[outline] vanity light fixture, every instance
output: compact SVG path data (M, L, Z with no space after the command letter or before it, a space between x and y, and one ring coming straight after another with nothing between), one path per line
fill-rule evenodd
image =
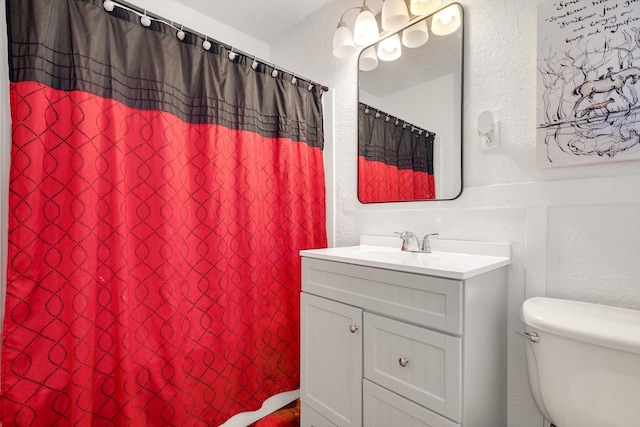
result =
M366 1L365 1L356 20L354 28L354 41L356 45L365 46L374 43L379 38L379 32L377 23L374 15L366 5Z
M359 8L355 7L349 9L343 13L341 17L333 38L333 55L338 58L345 58L353 54L356 50L353 33L351 31L344 21L344 18L347 13L354 10L359 10Z
M385 0L382 8L381 25L383 30L390 31L394 31L400 29L409 23L409 15L405 0Z
M441 36L445 36L455 32L461 25L459 6L453 3L452 5L434 14L431 27L431 31L435 34Z
M362 71L371 71L378 66L378 59L375 48L374 46L370 46L364 50L360 55L359 60L359 69Z
M333 53L335 57L341 58L345 58L351 55L356 51L356 47L353 39L353 35L350 30L342 20L338 25L338 26L334 34L333 43Z
M398 34L393 34L393 35L381 41L378 45L377 55L380 60L387 61L393 61L397 59L401 56L401 43L400 38Z
M423 45L428 41L429 37L429 32L426 20L424 19L411 26L403 30L402 37L402 44L409 48L415 48L419 47Z
M414 15L421 16L425 16L430 14L438 9L442 3L442 0L410 0L410 12Z
M393 61L401 56L402 45L411 48L416 48L425 44L429 38L429 30L426 20L420 17L434 14L431 20L431 33L441 36L448 35L456 31L461 25L461 13L457 4L453 4L433 14L440 6L443 0L384 0L381 11L376 17L367 6L364 0L362 7L354 7L347 10L342 14L333 38L333 55L338 58L346 58L356 52L358 46L368 46L380 41L377 50L377 60L372 57L372 50L367 48L361 54L359 65L360 70L367 71L375 69L378 64L378 59L385 61ZM352 32L345 22L345 15L352 10L359 11ZM398 35L384 38L388 34L404 27L411 22L415 23L402 31L401 41ZM378 31L382 27L382 34Z

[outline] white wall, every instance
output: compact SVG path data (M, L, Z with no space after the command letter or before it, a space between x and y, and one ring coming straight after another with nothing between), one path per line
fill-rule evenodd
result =
M541 427L542 421L529 392L525 368L524 342L514 332L521 329L519 309L524 299L536 295L547 295L640 309L640 161L539 170L535 165L536 69L536 8L543 0L459 0L465 9L464 148L464 192L458 200L447 202L419 202L360 205L356 198L357 118L356 55L340 61L331 55L332 34L343 10L361 4L361 0L334 0L331 4L271 44L272 60L328 85L333 97L332 110L327 110L334 125L330 137L335 141L333 159L329 170L334 182L336 246L357 244L359 234L391 235L395 230L412 230L420 234L436 231L447 238L511 243L513 263L509 268L508 383L508 425L515 427ZM492 151L481 151L476 131L478 114L490 109L501 123L501 147ZM368 1L372 10L380 10L375 1Z

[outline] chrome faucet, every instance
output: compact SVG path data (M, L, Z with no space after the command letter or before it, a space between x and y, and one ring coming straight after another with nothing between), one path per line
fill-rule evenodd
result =
M394 232L399 235L402 240L402 246L400 250L410 252L420 252L431 253L431 249L429 241L429 236L438 235L440 233L431 233L424 236L422 243L422 245L420 245L418 238L413 232L407 231L402 232Z

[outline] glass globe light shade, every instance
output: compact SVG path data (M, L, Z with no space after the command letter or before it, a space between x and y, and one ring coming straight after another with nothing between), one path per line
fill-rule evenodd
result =
M392 61L398 59L401 55L401 44L400 39L398 34L394 34L380 42L378 46L377 55L380 60L387 61Z
M426 19L422 19L422 20L404 30L402 36L402 44L409 48L416 48L421 46L425 44L429 38L429 34Z
M411 0L410 5L410 10L413 15L420 16L425 16L430 14L438 9L442 3L442 0Z
M353 36L350 29L343 23L345 22L340 22L334 34L333 41L333 55L338 58L345 58L351 55L356 51L356 47L354 43Z
M354 43L361 46L372 44L378 39L379 35L377 23L373 14L367 6L363 6L360 13L357 18L354 28Z
M370 71L374 69L378 66L378 59L376 53L375 46L371 46L362 51L359 58L359 69L362 71Z
M431 27L432 33L441 36L446 36L456 31L460 27L461 21L458 6L454 4L434 14Z
M399 29L405 26L409 21L409 14L404 0L385 0L383 4L381 18L381 25L383 30L390 31Z

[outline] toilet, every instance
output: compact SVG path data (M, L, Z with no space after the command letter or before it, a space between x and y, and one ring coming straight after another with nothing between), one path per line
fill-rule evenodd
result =
M541 297L527 299L522 305L521 316L525 326L527 368L531 390L538 408L549 421L558 427L640 427L640 311L589 303Z

